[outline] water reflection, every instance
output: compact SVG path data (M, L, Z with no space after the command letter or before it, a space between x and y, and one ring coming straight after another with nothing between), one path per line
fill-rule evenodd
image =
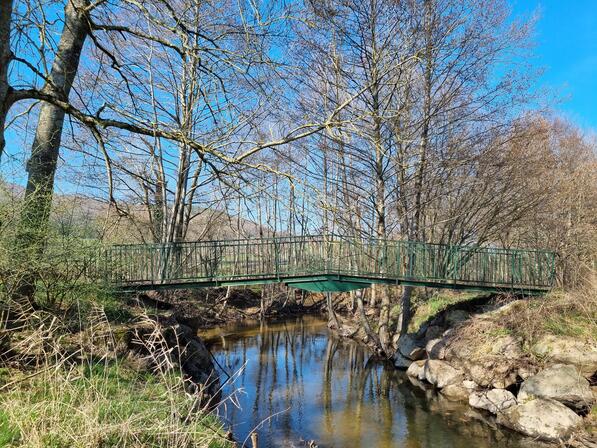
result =
M256 427L259 434L259 447L282 447L305 446L304 440L314 439L320 447L405 447L409 448L470 447L529 447L537 445L510 432L492 428L483 420L484 416L464 406L447 401L433 392L412 384L408 377L391 366L373 360L367 350L354 342L333 337L328 331L323 320L310 316L274 322L246 323L212 329L202 334L222 368L230 375L236 374L233 384L225 386L224 393L235 395L238 408L229 402L219 410L241 444Z

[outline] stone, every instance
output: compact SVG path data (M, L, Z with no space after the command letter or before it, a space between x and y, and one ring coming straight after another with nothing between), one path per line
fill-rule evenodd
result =
M508 335L498 338L492 343L491 352L493 354L509 360L516 360L524 357L524 354L522 350L522 341L510 335Z
M546 398L556 400L577 411L589 410L594 402L594 398L591 389L589 381L582 376L575 366L571 365L558 364L550 367L526 379L522 385L518 397L520 401L525 401L533 397Z
M445 314L445 322L448 327L452 327L456 325L469 319L471 315L467 312L462 310L451 310Z
M518 376L524 380L533 375L536 373L536 367L529 365L525 366L523 366L519 367L517 372Z
M539 398L536 398L511 407L498 414L497 419L498 423L528 436L548 441L555 441L564 440L570 435L572 431L582 423L582 418L567 407L557 401Z
M428 359L424 367L425 378L428 382L441 389L451 384L461 382L464 376L462 370L456 369L446 362L437 360Z
M441 327L436 325L432 325L427 328L427 329L424 336L427 341L441 337L441 336L444 331L445 330Z
M448 360L454 367L464 371L467 377L471 379L480 386L486 388L493 388L504 389L516 383L516 370L512 369L510 364L506 362L500 363L498 359L483 359L472 361L464 359L464 360L456 358Z
M406 374L410 376L415 378L422 379L424 378L424 365L426 361L424 360L418 360L411 363L406 372Z
M454 332L454 330L453 328L449 328L442 333L442 337L446 338L447 337L451 336Z
M429 388L429 384L428 386L427 383L424 383L415 377L409 376L407 376L408 381L414 386L426 392Z
M398 369L405 370L409 368L413 361L408 358L407 358L400 353L401 352L396 352L394 356L394 366Z
M514 395L510 392L504 389L493 389L486 391L472 392L469 397L469 405L478 409L483 409L495 414L502 412L512 406L516 405L517 401Z
M464 380L462 383L462 385L466 388L470 390L474 390L478 388L478 386L474 381L470 380Z
M410 334L404 334L399 338L398 343L398 350L403 356L412 360L418 360L422 359L425 355L425 350L420 342L416 340L414 336Z
M585 378L590 378L597 370L597 345L594 341L590 342L581 340L577 338L562 336L546 335L541 338L533 345L531 349L536 355L550 360L556 363L575 365L580 371Z
M482 387L491 388L500 388L504 389L516 383L518 369L525 356L523 352L521 342L510 335L495 338L481 344L471 339L456 339L447 344L443 350L445 360L466 373L467 377L473 380Z
M430 359L438 359L443 360L445 357L445 342L442 338L437 338L428 341L425 347L427 354Z
M454 401L461 401L465 402L468 401L471 391L461 383L459 384L450 384L445 387L439 392L448 399Z

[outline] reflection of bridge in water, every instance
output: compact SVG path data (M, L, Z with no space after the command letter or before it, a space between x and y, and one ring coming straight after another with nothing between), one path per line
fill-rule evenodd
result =
M116 288L139 290L212 287L219 286L282 283L298 288L313 291L346 291L369 287L374 284L406 285L494 291L513 291L538 294L552 288L555 275L555 254L549 251L446 245L409 241L358 239L320 236L296 237L147 244L116 245L102 251L97 267L106 281Z

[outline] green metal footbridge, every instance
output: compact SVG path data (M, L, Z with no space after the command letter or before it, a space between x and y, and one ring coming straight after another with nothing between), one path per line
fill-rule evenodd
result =
M363 239L322 236L302 236L255 239L120 245L112 246L102 251L95 265L96 273L114 288L125 290L155 290L277 283L283 283L296 288L317 292L347 291L369 287L373 284L406 285L492 291L507 291L531 294L543 293L553 286L555 275L555 253L547 251L433 244L412 241Z

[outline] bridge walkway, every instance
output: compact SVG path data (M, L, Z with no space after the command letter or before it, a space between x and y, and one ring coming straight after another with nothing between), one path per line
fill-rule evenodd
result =
M112 246L102 251L95 267L107 283L117 288L131 290L144 290L280 283L311 291L346 291L368 287L375 283L495 291L513 291L527 293L543 293L553 286L555 274L555 254L549 251L435 244L411 241L358 239L322 236L302 236L255 239L185 242L162 244L133 244Z

